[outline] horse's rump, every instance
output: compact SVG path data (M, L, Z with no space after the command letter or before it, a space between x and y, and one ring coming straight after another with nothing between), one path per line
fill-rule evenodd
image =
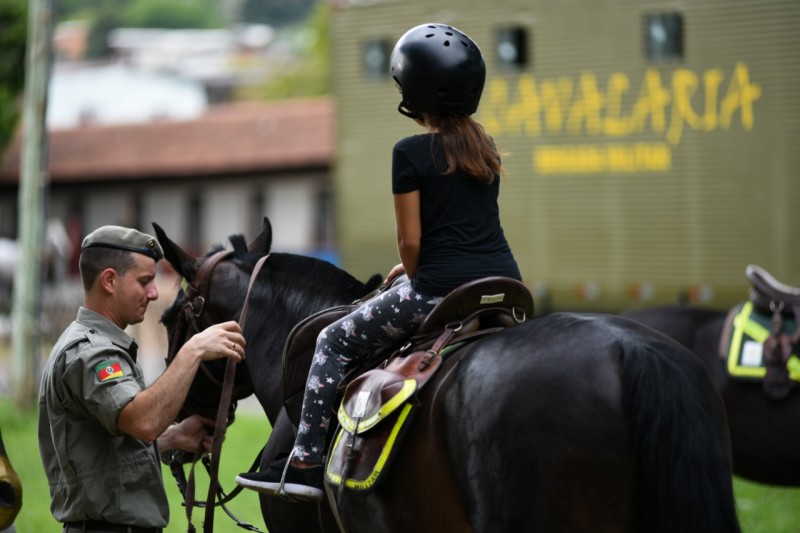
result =
M362 529L354 523L377 509L394 532L405 528L428 531L462 521L478 531L737 531L726 432L721 404L704 370L689 353L675 343L617 318L559 314L546 316L478 341L449 359L420 396L422 406L387 481L373 497L348 497L342 502L348 528ZM425 528L405 514L409 508L426 509ZM394 511L382 503L402 498L404 510ZM444 499L441 510L434 509L427 498ZM679 456L688 447L685 461Z

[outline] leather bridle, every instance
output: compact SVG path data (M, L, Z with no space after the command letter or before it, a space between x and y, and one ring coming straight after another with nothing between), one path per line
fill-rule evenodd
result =
M200 449L196 452L192 462L192 470L188 481L185 480L182 463L177 454L173 453L170 460L170 467L184 498L189 533L195 531L191 518L192 508L197 507L205 507L204 532L213 531L213 518L215 506L219 505L240 527L253 531L259 531L255 527L239 520L225 507L225 503L229 502L242 490L239 486L226 496L219 486L218 474L221 449L229 419L232 418L236 406L233 402L234 380L236 372L236 363L234 359L227 358L224 379L220 382L203 361L199 367L211 382L221 389L210 458ZM186 339L215 323L208 318L206 310L212 274L218 264L232 256L233 252L221 250L208 257L200 266L191 283L185 288L186 302L180 307L185 319L180 321L180 314L173 333L167 357L167 366L172 361ZM209 487L205 504L195 502L194 493L194 466L201 458L209 473ZM240 328L244 329L250 294L256 278L269 255L261 256L253 269L239 319ZM260 451L250 469L254 471L259 461ZM184 401L184 411L188 402ZM218 495L220 501L214 502Z

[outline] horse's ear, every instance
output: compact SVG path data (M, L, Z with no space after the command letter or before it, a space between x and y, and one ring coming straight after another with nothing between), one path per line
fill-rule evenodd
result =
M377 273L373 274L365 284L366 293L369 293L376 289L382 284L383 278L384 277Z
M175 243L169 239L163 229L153 221L152 226L153 226L158 240L164 252L164 257L180 276L191 282L197 271L197 260L186 252Z
M248 251L252 253L266 254L270 251L272 239L272 231L270 222L267 216L263 220L262 231L248 244Z

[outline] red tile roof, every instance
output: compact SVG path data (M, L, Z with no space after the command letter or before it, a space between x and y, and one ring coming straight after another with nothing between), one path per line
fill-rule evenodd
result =
M114 126L87 126L75 129L51 131L49 163L51 182L76 182L113 179L226 174L330 166L333 158L333 105L328 98L283 101L269 104L249 102L215 106L197 120ZM19 135L8 149L0 167L0 184L17 183L20 157Z

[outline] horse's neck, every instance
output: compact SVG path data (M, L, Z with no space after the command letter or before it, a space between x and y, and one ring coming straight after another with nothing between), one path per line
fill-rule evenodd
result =
M258 323L252 325L253 336L248 339L248 366L251 376L254 391L270 422L274 425L283 406L283 354L286 341L295 325L307 317L319 311L339 305L350 303L358 297L344 292L321 295L308 290L307 293L288 298L279 303L273 303L272 309L251 313L249 317L259 317Z

